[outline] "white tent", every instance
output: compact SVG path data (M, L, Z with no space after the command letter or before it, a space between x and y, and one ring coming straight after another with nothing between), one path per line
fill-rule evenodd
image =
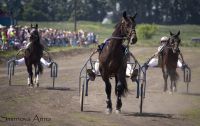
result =
M7 27L0 24L0 29L6 28Z

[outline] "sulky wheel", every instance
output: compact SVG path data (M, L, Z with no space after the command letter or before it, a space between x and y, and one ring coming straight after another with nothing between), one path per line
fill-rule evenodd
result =
M191 70L187 65L184 69L184 82L186 83L187 87L187 94L189 91L189 84L191 81Z
M15 66L14 62L10 62L8 66L8 70L9 80L9 85L11 86L12 77L14 74L14 66Z
M55 79L57 76L58 71L58 67L57 63L53 62L51 66L51 76L53 80L53 89L55 86Z
M140 114L142 114L143 110L143 105L145 96L146 86L146 68L144 67L142 67L142 74L141 72L142 76L141 74L142 80L140 87Z
M81 87L80 97L80 101L81 111L83 111L84 98L85 92L85 85L86 79L85 79L82 84Z
M140 92L140 114L142 114L143 105L144 95L144 91L143 93L144 89L144 86L142 82Z

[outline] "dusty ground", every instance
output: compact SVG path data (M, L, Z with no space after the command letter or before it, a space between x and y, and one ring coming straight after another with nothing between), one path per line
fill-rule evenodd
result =
M90 82L89 89L89 96L85 98L84 108L84 112L80 112L78 89L78 82L79 72L84 63L90 55L91 51L80 51L69 55L65 55L62 53L58 55L54 55L59 67L59 72L58 77L56 80L56 88L52 90L52 80L50 77L50 69L45 68L43 74L40 78L40 88L30 88L26 86L27 75L25 66L17 66L13 80L12 86L8 86L8 78L6 74L6 67L4 64L0 66L0 126L89 126L129 126L133 125L138 126L142 126L146 125L151 126L199 126L200 122L198 118L200 114L200 87L199 83L200 67L199 60L200 62L200 52L199 48L183 48L182 50L186 61L190 66L192 70L192 82L191 82L189 94L186 94L186 86L183 82L182 71L178 70L180 77L178 84L178 92L172 95L162 92L163 88L163 81L161 69L155 68L149 68L147 74L147 91L143 111L143 115L139 115L139 99L136 99L135 83L128 80L130 92L127 97L123 98L123 104L122 113L118 116L113 110L113 113L109 115L105 115L105 108L106 106L105 101L106 96L104 92L104 85L101 78L97 78L94 82ZM131 51L142 64L148 57L150 57L157 48L137 48ZM112 93L113 107L115 107L115 97Z

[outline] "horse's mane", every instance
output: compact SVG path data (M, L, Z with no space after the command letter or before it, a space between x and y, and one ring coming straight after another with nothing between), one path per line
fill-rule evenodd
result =
M122 24L122 20L124 19L120 19L120 21L114 26L115 30L112 35L117 34L115 33L120 32L121 35L121 31L119 30Z
M122 19L120 19L120 21L113 27L116 29L118 29L121 25Z

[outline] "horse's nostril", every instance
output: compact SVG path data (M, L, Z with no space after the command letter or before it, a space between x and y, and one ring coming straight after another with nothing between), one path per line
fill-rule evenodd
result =
M133 38L131 42L131 44L135 44L137 42L137 38Z

